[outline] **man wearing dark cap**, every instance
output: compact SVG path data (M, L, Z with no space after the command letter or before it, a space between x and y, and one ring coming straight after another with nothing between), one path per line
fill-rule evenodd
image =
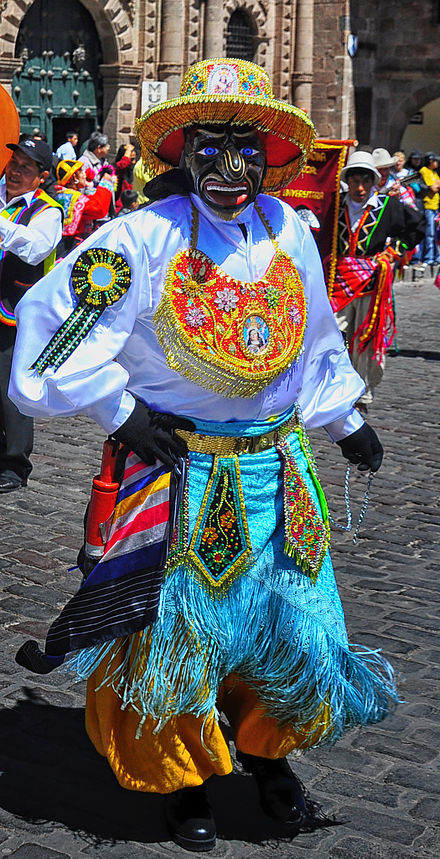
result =
M55 256L54 250L61 237L62 219L62 208L40 188L48 176L52 161L52 154L48 145L41 140L27 139L17 144L7 144L13 155L5 169L5 182L0 185L0 493L9 492L26 485L32 467L29 459L33 442L33 420L22 415L8 397L7 392L16 333L14 310L15 306L26 290L53 267Z

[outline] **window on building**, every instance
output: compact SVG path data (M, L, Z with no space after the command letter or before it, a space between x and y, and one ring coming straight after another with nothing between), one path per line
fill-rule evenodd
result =
M356 125L356 135L361 145L368 144L370 140L371 128L372 102L372 88L368 87L355 87L355 103Z
M236 10L231 16L227 27L226 48L227 56L253 61L256 48L255 40L251 23L249 16L242 10Z

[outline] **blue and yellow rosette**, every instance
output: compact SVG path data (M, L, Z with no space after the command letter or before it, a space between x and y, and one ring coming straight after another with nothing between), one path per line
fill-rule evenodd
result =
M41 375L49 366L56 370L66 361L89 332L105 309L119 301L129 288L131 281L131 270L123 256L104 248L91 248L81 254L76 261L71 274L71 286L78 298L78 304L69 316L56 332L32 366Z

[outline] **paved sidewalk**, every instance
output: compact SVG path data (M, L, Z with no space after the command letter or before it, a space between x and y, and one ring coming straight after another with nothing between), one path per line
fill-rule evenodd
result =
M328 815L335 815L338 825L299 835L291 842L280 840L280 831L260 812L252 779L238 771L226 778L212 780L210 791L216 813L219 837L212 857L297 859L396 859L439 856L440 775L438 750L440 737L439 642L439 505L440 291L428 279L396 286L399 331L397 356L389 357L384 383L380 386L370 420L379 433L387 451L383 467L373 483L371 504L356 547L347 534L333 532L333 556L351 641L383 650L401 674L400 691L404 700L393 717L374 728L348 733L333 749L313 751L294 763L295 769ZM60 672L40 677L20 669L13 654L27 637L43 639L47 626L79 584L78 571L71 571L82 536L82 518L102 443L101 431L87 419L37 421L33 474L28 489L1 497L0 612L0 694L1 780L0 855L26 859L167 857L192 855L170 842L163 820L161 797L128 792L119 788L105 761L94 752L83 729L84 688ZM328 443L323 432L314 432L313 439L322 478L333 514L343 519L342 495L345 469L339 448ZM358 511L366 481L356 473L352 480L353 507Z

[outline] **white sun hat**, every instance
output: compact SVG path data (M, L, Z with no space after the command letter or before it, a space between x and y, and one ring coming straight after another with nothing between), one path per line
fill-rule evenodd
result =
M380 179L380 174L376 168L372 155L368 152L364 151L356 151L350 155L345 166L341 171L340 178L342 181L346 181L346 175L349 170L368 171L372 173L375 179Z
M398 159L390 154L389 151L384 148L375 148L372 153L373 161L376 168L386 168L395 166Z

